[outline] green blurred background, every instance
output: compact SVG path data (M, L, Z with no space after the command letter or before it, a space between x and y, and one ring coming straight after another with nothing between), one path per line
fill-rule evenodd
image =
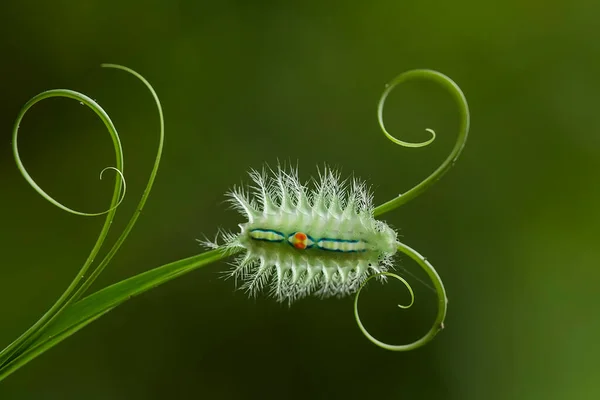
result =
M389 1L217 2L158 0L142 2L90 1L3 1L0 7L1 102L0 187L0 348L9 343L35 321L62 292L87 255L104 220L69 215L47 203L24 182L13 162L10 145L12 124L21 106L37 92L56 87L83 91L104 106L119 129L124 147L128 196L118 213L110 239L114 239L137 203L151 167L157 140L157 116L150 96L139 82L121 71L100 69L100 62L125 64L141 73L154 85L164 105L167 133L163 163L152 195L133 233L93 289L201 251L194 239L213 235L219 227L233 230L243 219L224 204L224 191L247 178L246 170L282 160L299 161L302 178L308 179L323 161L369 181L379 204L414 185L442 161L455 139L458 117L449 95L431 83L410 83L392 93L385 116L390 130L405 140L425 139L424 127L436 129L439 139L428 148L406 149L389 143L377 127L375 107L385 83L407 68L433 68L450 76L463 88L472 109L472 133L460 161L435 187L384 219L400 230L402 240L428 257L444 279L450 300L446 329L427 347L408 353L391 353L373 346L357 329L352 314L352 299L304 299L289 308L263 296L251 300L220 275L229 265L216 263L133 299L22 368L0 384L0 399L302 398L449 399L600 399L599 290L600 118L596 109L600 92L600 3L592 1ZM108 205L113 180L98 181L99 170L114 163L109 137L91 111L68 99L50 99L35 106L22 123L20 147L24 163L38 183L56 198L77 209L95 211ZM361 300L364 321L376 336L398 344L416 338L427 329L435 313L435 294L412 279L418 304L407 312L394 306L407 298L401 284L372 285ZM421 277L417 268L405 258L398 263Z

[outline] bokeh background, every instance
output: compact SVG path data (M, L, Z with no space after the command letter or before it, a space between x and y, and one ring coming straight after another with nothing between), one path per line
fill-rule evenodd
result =
M54 87L83 91L104 106L119 129L125 153L128 197L119 210L110 238L114 239L135 207L149 173L157 142L157 116L150 96L140 83L121 71L101 69L100 62L122 63L140 72L155 86L164 106L167 131L163 161L153 193L129 240L94 286L94 290L162 264L199 253L195 239L213 235L218 228L234 229L243 219L224 204L224 191L247 179L246 170L281 161L299 162L302 178L309 179L324 162L366 179L375 189L375 203L386 201L424 178L444 159L455 139L458 117L450 96L432 83L410 83L393 92L385 112L389 129L404 140L422 140L427 127L437 130L438 140L427 148L405 149L388 142L377 127L375 107L385 83L404 70L429 67L449 75L463 88L472 110L470 139L458 164L428 192L384 218L401 232L402 240L428 257L444 279L450 300L446 329L427 347L408 353L391 353L373 346L357 329L352 314L352 299L305 299L289 307L264 296L251 300L220 274L229 267L225 262L203 268L129 301L16 372L0 384L0 399L161 399L182 398L247 399L295 398L310 399L600 399L599 245L600 95L600 3L592 1L305 1L301 2L199 1L3 1L0 5L0 135L0 347L8 344L36 320L63 291L89 252L103 220L68 215L42 199L26 184L15 167L10 148L12 124L21 106L35 94ZM68 99L51 99L36 105L22 123L20 147L24 162L36 181L55 197L78 210L101 211L109 201L113 180L98 181L99 170L114 163L109 137L91 111ZM394 306L407 298L401 284L371 285L361 300L364 321L378 337L398 344L414 339L428 328L435 313L435 294L411 277L418 303L408 312ZM404 257L398 263L419 277L418 267Z

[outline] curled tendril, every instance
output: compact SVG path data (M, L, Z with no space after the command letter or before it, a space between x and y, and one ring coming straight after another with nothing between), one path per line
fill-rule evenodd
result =
M419 147L426 146L433 142L435 138L434 130L426 129L433 136L428 140L421 143L410 143L399 140L387 132L383 120L383 109L388 95L398 85L405 82L416 79L432 80L448 90L459 106L460 120L459 132L454 146L450 154L438 168L429 176L408 191L389 201L375 208L374 212L374 216L378 216L397 208L421 194L444 175L454 164L462 151L467 140L470 121L468 103L462 91L456 83L447 76L436 71L419 69L405 72L399 75L390 82L380 98L378 105L378 120L381 128L388 139L397 144L406 147Z
M105 167L105 168L101 170L100 174L99 179L102 180L104 172L108 170L114 170L120 177L123 183L123 190L120 200L119 198L119 203L122 201L125 196L126 190L126 182L123 174L121 171L114 167Z
M470 120L468 104L462 91L456 83L448 77L436 71L419 69L408 71L399 75L388 84L379 101L377 109L378 119L381 128L386 137L396 144L406 147L420 147L427 146L435 140L437 134L430 128L425 129L432 135L429 140L418 143L413 143L402 141L393 136L386 130L383 120L383 109L388 95L397 85L413 79L426 79L434 81L448 90L459 106L460 120L459 132L453 149L444 161L432 174L403 194L375 208L374 215L378 216L395 209L421 194L444 175L454 164L463 150L468 135ZM354 307L355 318L361 332L373 343L385 349L395 351L405 351L415 349L431 341L434 337L444 326L444 321L447 309L447 299L442 280L432 265L420 254L405 244L398 243L398 250L409 256L423 268L433 283L438 299L438 311L436 319L432 327L424 336L412 343L404 345L392 345L381 341L372 336L363 325L359 317L358 306L358 298L363 287L372 278L379 275L389 275L403 282L410 292L413 301L408 307L398 305L402 308L407 308L411 306L414 300L414 295L411 287L404 279L394 274L387 273L377 274L368 278L359 289L355 296Z
M388 139L397 144L406 147L410 147L414 148L423 147L428 145L432 143L436 138L436 134L434 130L428 128L424 129L431 134L431 138L427 141L415 143L403 141L398 139L389 133L385 127L383 119L383 111L386 99L395 86L401 82L396 82L397 78L392 83L388 85L386 89L382 95L379 102L377 111L378 115L378 121L383 132Z
M63 89L56 89L43 92L34 97L28 102L23 107L19 113L13 129L13 139L12 144L15 161L20 172L33 189L45 199L57 207L72 214L84 216L98 216L110 213L118 207L123 199L125 191L121 191L121 186L125 187L125 181L123 173L123 153L119 137L115 127L107 113L94 100L83 94L71 90ZM112 139L116 158L116 167L108 167L117 171L120 179L116 181L111 206L105 211L93 213L78 211L68 207L59 202L49 195L38 185L25 168L19 154L18 145L18 132L22 120L29 109L42 100L53 97L64 97L74 99L87 106L98 115L106 127ZM102 179L102 175L106 168L100 172L100 179Z
M421 338L411 343L404 345L392 345L381 341L372 336L364 326L360 320L358 308L358 301L361 290L369 280L379 275L386 275L391 276L403 282L409 291L411 296L411 302L408 306L398 305L401 308L406 309L413 305L414 301L414 294L411 287L407 281L397 275L389 273L384 273L373 275L366 280L361 286L356 294L354 304L354 312L355 318L360 330L370 341L378 346L388 350L397 351L406 351L415 349L422 346L432 340L437 333L442 330L447 308L447 299L445 289L441 279L431 264L420 254L408 246L398 242L398 250L407 255L419 264L426 272L433 283L438 297L438 311L436 319L430 330Z
M358 299L359 295L362 290L371 279L381 276L389 276L394 278L402 282L409 291L411 297L411 301L408 305L404 305L398 304L398 308L406 309L410 308L414 303L415 296L411 286L405 279L401 277L396 274L388 272L382 272L372 275L363 282L360 286L357 292L355 299L355 306L357 309ZM358 312L357 315L358 318Z
M114 170L120 177L121 181L123 185L123 189L120 197L117 203L112 209L116 209L121 203L125 197L126 193L126 181L122 171L114 167L105 167L105 168L101 170L99 178L102 180L103 175L105 171L110 170ZM110 209L107 211L111 211Z

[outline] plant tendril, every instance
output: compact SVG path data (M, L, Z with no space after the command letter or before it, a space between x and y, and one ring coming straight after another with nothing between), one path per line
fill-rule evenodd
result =
M112 170L116 171L118 175L119 175L123 185L123 189L120 197L115 207L114 208L118 207L124 199L126 194L126 182L123 174L120 170L115 167L105 167L100 173L99 179L102 180L103 175L106 170Z
M83 94L71 90L63 89L47 90L39 94L34 97L25 104L19 113L13 129L13 139L12 144L15 161L19 170L25 179L33 189L45 199L57 207L72 214L84 216L100 216L114 211L122 199L114 203L105 211L93 213L77 211L62 204L45 192L35 181L30 175L26 169L20 157L18 146L18 131L22 120L29 109L34 105L44 99L55 97L64 97L74 99L87 106L98 115L107 128L112 139L116 156L116 167L110 167L119 171L121 181L116 182L115 194L121 190L121 185L126 183L123 174L123 155L120 140L115 127L107 113L94 100ZM102 176L103 170L100 175L100 180Z
M410 303L407 305L398 304L397 307L404 309L409 309L414 303L415 298L413 290L411 286L405 279L398 275L393 273L387 272L379 272L368 277L360 286L356 294L355 299L355 314L360 327L365 331L364 327L360 321L360 318L358 318L358 299L362 290L367 284L370 280L379 277L387 276L392 277L402 282L410 293L411 299Z
M373 343L382 348L393 351L406 351L415 349L420 347L432 340L435 336L443 327L447 306L447 299L444 287L441 279L431 264L421 255L411 248L401 243L398 243L398 250L409 256L419 264L425 271L434 284L438 298L438 313L435 322L429 331L419 339L411 343L404 345L392 345L381 341L372 336L364 326L359 317L358 304L359 295L364 286L373 278L380 275L385 275L393 277L404 283L411 295L411 302L408 306L398 305L401 308L406 309L413 305L414 301L414 294L411 287L406 280L395 274L386 272L370 276L361 286L355 296L354 305L354 313L357 324L362 333Z
M360 329L366 337L374 343L378 345L381 343L370 334L364 326L361 321L359 315L358 306L358 302L360 294L363 289L371 279L378 277L387 276L392 277L402 282L408 290L411 297L411 302L407 305L398 304L397 306L402 309L407 309L411 307L414 303L415 298L413 290L410 284L403 278L396 274L388 272L381 272L376 274L369 276L360 286L355 296L354 305L354 312L356 321Z
M462 91L456 83L447 76L436 71L430 70L417 69L408 71L399 75L388 84L379 101L377 111L379 125L386 137L396 144L406 147L420 147L427 146L435 140L436 136L435 132L430 128L425 129L432 135L429 140L419 143L411 143L402 141L391 135L386 129L383 120L383 109L387 98L390 92L398 85L407 81L415 79L425 79L432 80L439 84L448 90L458 105L460 116L460 123L458 136L454 146L450 154L438 168L433 173L418 184L409 190L395 198L375 208L374 212L374 216L378 216L395 209L421 194L444 175L457 160L466 142L468 134L470 121L468 103Z

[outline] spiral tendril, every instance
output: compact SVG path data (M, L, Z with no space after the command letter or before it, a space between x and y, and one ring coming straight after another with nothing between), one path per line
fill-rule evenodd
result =
M445 75L433 70L426 70L418 69L408 71L399 75L388 84L379 101L377 111L379 125L386 137L394 143L406 147L421 147L429 145L435 140L436 136L435 132L431 128L424 129L432 135L429 140L419 143L411 143L400 140L390 134L386 129L383 120L383 111L386 100L389 94L394 88L402 83L415 79L420 79L431 80L448 90L458 106L460 119L458 135L454 146L451 152L438 168L429 176L409 190L393 199L377 207L374 211L374 216L378 216L397 208L421 194L444 175L454 164L461 153L466 143L469 129L470 119L468 104L466 99L460 87L451 79Z
M43 92L35 96L23 106L14 125L12 145L15 161L19 170L25 179L33 189L45 199L57 207L72 214L84 216L98 216L110 213L116 209L124 198L124 190L121 194L121 186L126 184L123 172L123 153L119 137L115 127L107 113L92 99L81 93L65 89L56 89ZM76 100L92 109L100 118L106 127L112 139L116 157L116 166L111 168L118 171L120 178L116 183L113 195L113 201L107 210L100 212L84 212L73 209L64 205L52 197L38 185L28 172L21 159L18 147L18 132L22 120L29 109L42 100L54 97L64 97ZM99 176L102 177L103 170Z
M401 243L398 243L398 250L407 255L419 264L425 271L434 284L436 292L438 296L438 311L436 319L429 331L419 339L411 343L403 345L394 345L386 343L375 338L364 326L359 316L358 305L358 301L360 293L369 280L379 275L386 275L391 276L403 282L409 291L411 296L411 302L408 306L398 305L401 308L406 309L412 306L414 302L414 293L409 283L398 275L390 273L384 273L373 275L366 280L361 286L356 294L354 302L354 313L357 324L362 333L373 343L382 348L393 351L406 351L415 349L420 347L432 340L435 336L443 327L445 317L447 308L447 299L445 290L441 279L431 264L421 255L411 248Z

